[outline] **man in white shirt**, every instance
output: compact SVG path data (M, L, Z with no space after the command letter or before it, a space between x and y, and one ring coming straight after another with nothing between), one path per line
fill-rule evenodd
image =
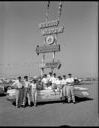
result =
M56 73L54 73L53 76L52 75L50 82L51 80L52 86L52 90L55 92L55 89L57 89L56 80L57 82ZM55 93L55 94L56 94L57 93Z
M41 81L42 84L44 89L47 89L48 79L46 74L45 73Z
M55 87L56 83L56 78L57 80L56 75L56 74L55 72L51 78L52 86L53 87Z
M72 74L68 74L69 77L66 79L66 83L67 83L66 89L68 101L69 104L71 100L71 97L74 104L75 102L74 89L74 77L73 79ZM71 95L70 96L70 94L71 94Z
M67 84L66 79L66 74L65 76L64 74L61 82L62 86L62 97L66 99L66 82Z
M62 96L62 86L61 82L62 80L61 76L57 76L59 77L56 79L57 91L59 91L60 95L61 98Z
M50 73L47 75L48 82L48 86L51 86L52 84L53 75L52 72L48 72Z
M33 101L35 107L37 104L37 80L33 79L34 80L30 83L31 89L32 103Z
M20 75L14 83L13 83L12 87L15 87L16 91L16 106L17 108L21 106L20 102L19 104L20 94L20 90L22 87L21 77Z
M26 96L28 99L28 105L31 106L31 100L30 87L30 82L28 80L28 76L24 76L24 94L23 103L23 107L25 107L26 103Z

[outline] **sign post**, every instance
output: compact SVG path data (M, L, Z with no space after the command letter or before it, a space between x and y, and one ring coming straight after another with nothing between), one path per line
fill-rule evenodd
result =
M44 69L49 68L50 68L53 73L54 68L60 69L61 65L60 61L56 61L55 63L55 52L59 52L60 50L60 44L57 44L57 38L58 34L63 33L64 31L64 26L58 27L60 20L61 13L62 9L62 4L60 1L59 3L58 18L56 20L48 21L49 9L50 5L50 1L48 1L46 13L46 21L42 23L39 24L39 27L41 31L42 36L44 36L45 40L45 44L42 46L37 45L36 47L36 51L37 55L42 54L43 54L42 57L42 63L40 67L41 71L41 75L45 74L44 73ZM48 54L46 53L51 53L53 54L52 58L52 62L49 62L45 63L45 54Z

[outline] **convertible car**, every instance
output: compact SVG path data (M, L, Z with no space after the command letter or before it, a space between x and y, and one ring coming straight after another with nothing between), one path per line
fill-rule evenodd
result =
M44 102L48 101L46 102L51 101L58 101L62 100L60 91L56 89L54 92L51 88L51 87L46 88L48 89L41 90L37 90L37 102ZM83 97L88 97L89 96L88 89L83 87L79 87L75 86L74 89L74 93L76 97L85 98ZM16 89L11 89L7 91L7 99L13 101L15 100L15 95Z

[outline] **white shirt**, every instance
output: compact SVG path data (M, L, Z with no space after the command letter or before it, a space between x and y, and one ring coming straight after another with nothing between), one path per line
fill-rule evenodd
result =
M46 84L48 83L48 79L47 78L43 78L42 81L45 85Z
M55 83L58 85L62 84L60 83L62 82L58 79L56 79Z
M36 84L32 83L30 84L32 89L36 89Z
M24 81L24 87L27 88L29 87L30 82L28 81Z
M52 82L53 77L51 76L49 76L48 79L48 81Z
M66 79L67 85L72 85L74 82L74 78L72 77L70 78L68 78Z
M66 85L67 82L66 79L62 79L61 82L62 85Z
M16 80L12 85L12 86L16 86L18 88L22 88L22 83L19 82L19 80Z
M58 78L52 77L50 81L53 83L51 84L56 84L56 79Z

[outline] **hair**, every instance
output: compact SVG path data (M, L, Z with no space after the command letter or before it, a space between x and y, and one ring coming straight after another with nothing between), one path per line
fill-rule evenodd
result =
M35 79L33 79L33 82L36 83L38 81Z
M52 75L52 72L49 72L50 75Z
M56 76L56 73L52 74L55 76Z
M63 75L63 77L66 77L66 75Z
M18 80L21 80L21 76L20 77L19 75Z
M60 76L58 76L58 79L61 80L63 78Z
M46 77L47 77L47 74L43 75Z
M71 76L73 74L70 73L67 75Z
M28 76L23 76L25 77L23 78L27 80L28 78Z

